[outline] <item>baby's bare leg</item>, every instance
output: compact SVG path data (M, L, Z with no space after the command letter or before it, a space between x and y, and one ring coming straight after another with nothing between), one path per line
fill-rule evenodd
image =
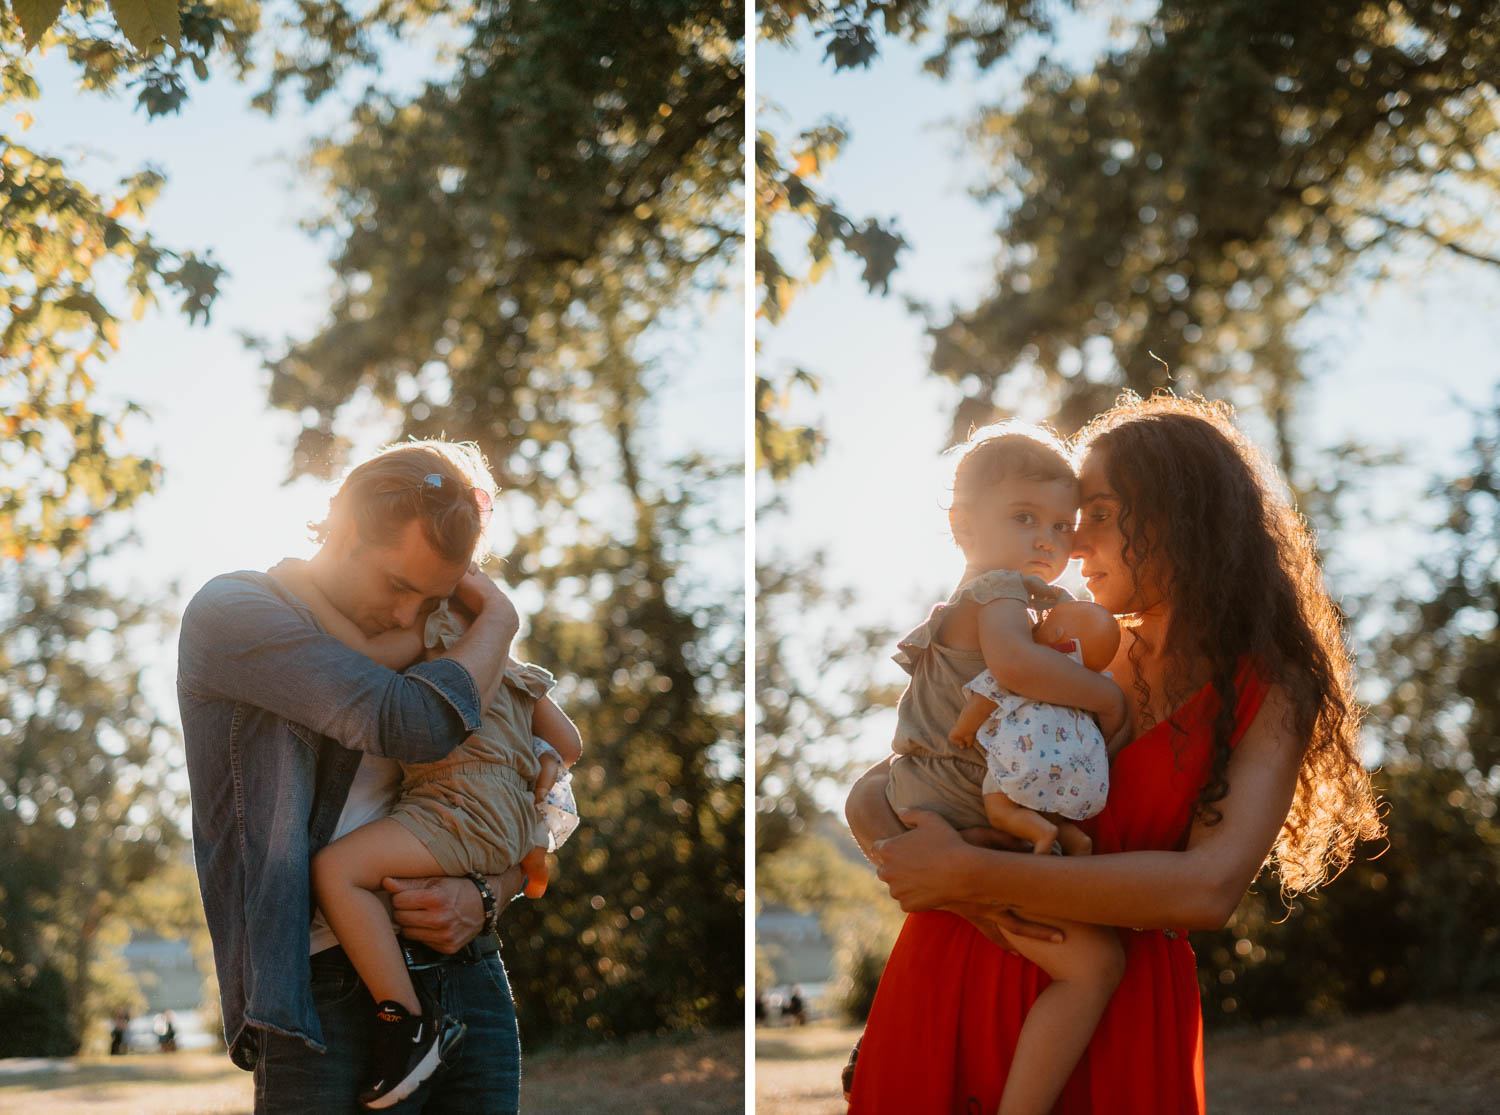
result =
M418 839L399 822L386 817L361 827L323 848L312 860L312 876L315 899L354 967L377 1003L393 999L413 1014L423 1013L406 967L404 955L378 891L384 877L426 877L445 873Z
M1032 841L1034 854L1049 855L1058 836L1058 827L1040 813L1017 804L1002 793L990 792L983 795L985 811L992 828Z
M1018 1038L999 1109L999 1115L1046 1115L1051 1111L1074 1068L1089 1043L1094 1030L1124 972L1124 951L1117 931L1110 927L1070 923L1062 924L1066 940L1056 943L1006 935L1018 952L1048 973L1052 980L1031 1005Z

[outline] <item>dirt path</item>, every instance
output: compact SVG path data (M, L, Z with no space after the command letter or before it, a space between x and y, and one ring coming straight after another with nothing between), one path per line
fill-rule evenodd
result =
M577 1113L581 1115L715 1115L744 1108L745 1072L743 1036L738 1031L673 1039L657 1039L574 1052L543 1052L526 1058L522 1092L522 1111ZM253 1077L230 1064L226 1055L194 1052L110 1058L80 1058L30 1061L0 1060L0 1112L44 1112L60 1115L247 1115L253 1104Z
M1301 1022L1269 1028L1210 1032L1206 1041L1208 1108L1213 1115L1325 1115L1332 1112L1378 1111L1395 1115L1485 1115L1500 1109L1500 997L1453 1003L1409 1005L1388 1013L1326 1022ZM858 1030L813 1025L802 1029L759 1029L756 1034L756 1115L844 1115L838 1085L839 1073Z

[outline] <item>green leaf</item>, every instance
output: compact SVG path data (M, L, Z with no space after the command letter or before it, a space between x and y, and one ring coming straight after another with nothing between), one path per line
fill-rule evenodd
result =
M62 6L62 0L12 0L12 8L23 29L28 48L35 46L43 35L57 18Z
M163 38L176 48L181 48L181 31L177 0L109 0L121 30L132 45L143 54L150 52L157 39Z

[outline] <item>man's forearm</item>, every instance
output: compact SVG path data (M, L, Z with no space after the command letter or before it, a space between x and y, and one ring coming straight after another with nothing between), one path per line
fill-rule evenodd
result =
M481 708L488 708L498 695L509 658L511 646L518 631L518 624L512 613L482 612L474 620L456 644L444 657L452 658L465 668L473 678L479 691Z
M519 895L523 889L525 876L524 871L516 864L500 875L485 876L496 896L498 910L503 911L509 903Z

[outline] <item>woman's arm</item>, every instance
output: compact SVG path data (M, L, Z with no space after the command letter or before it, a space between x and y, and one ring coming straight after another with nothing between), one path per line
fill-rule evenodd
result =
M856 781L846 802L846 818L855 840L872 863L878 863L875 847L907 831L888 803L885 790L892 758L888 757L869 770ZM987 904L951 902L942 907L969 919L986 937L1005 948L1013 948L997 930L997 926L1015 935L1042 940L1061 940L1061 934L1053 927L1028 921L1012 913ZM965 830L964 838L987 843L1014 840L1017 845L1024 843L992 829Z
M977 635L986 666L1000 687L1035 701L1082 709L1097 714L1105 738L1116 736L1127 719L1125 696L1112 680L1085 668L1052 648L1034 643L1029 612L1021 601L999 598L980 607L977 617Z
M1222 816L1218 823L1195 822L1183 851L1144 851L1077 857L1043 857L996 852L970 846L936 815L915 811L902 818L915 827L903 835L880 841L872 848L879 875L905 910L926 909L956 903L980 903L1020 910L1029 918L1053 918L1137 928L1218 929L1225 924L1260 869L1289 811L1301 762L1303 746L1295 737L1284 695L1273 688L1231 757L1227 773L1229 793L1214 806Z

